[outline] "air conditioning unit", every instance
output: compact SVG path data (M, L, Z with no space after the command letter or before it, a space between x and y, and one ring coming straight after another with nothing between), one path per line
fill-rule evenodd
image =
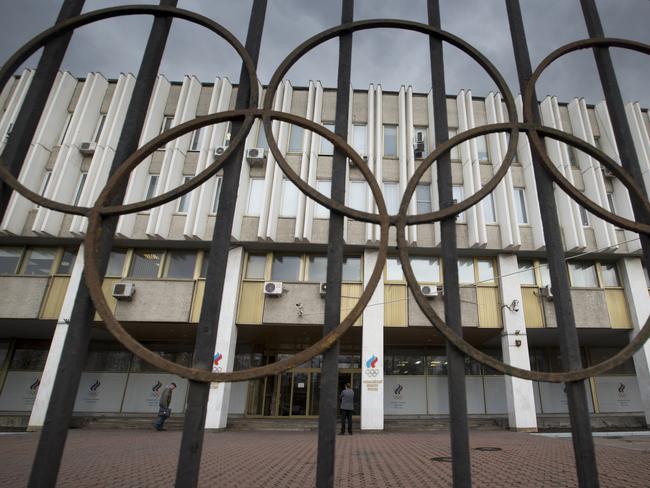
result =
M413 147L415 152L423 152L425 148L425 146L424 141L416 141L415 143L414 141Z
M549 301L552 301L554 297L552 291L552 289L550 285L546 285L540 288L540 295L545 298Z
M278 296L282 295L283 289L283 282L264 282L264 294L270 296Z
M214 149L214 156L222 156L225 152L226 151L228 146L220 146Z
M423 158L424 152L421 150L415 150L414 152L414 156L416 159L420 159Z
M353 160L348 158L348 163L350 167L351 168L357 167ZM362 155L361 157L364 162L367 163L368 161L368 156L366 155Z
M96 149L97 144L94 142L82 142L79 147L79 151L84 155L89 156L93 155Z
M425 297L435 297L439 295L438 288L436 285L422 285L421 284L420 289L422 293Z
M124 300L131 301L135 292L135 283L114 283L112 290L112 296L119 300Z
M326 295L327 285L325 282L320 282L319 287L319 292L321 297L323 297Z
M246 152L246 158L248 162L251 166L258 165L263 165L266 159L266 150L263 148L249 148Z
M614 178L615 176L611 170L607 168L603 165L602 167L601 165L602 172L604 177L609 178Z

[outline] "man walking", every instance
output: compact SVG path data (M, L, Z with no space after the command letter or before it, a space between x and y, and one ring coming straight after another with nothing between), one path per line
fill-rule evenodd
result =
M340 435L345 435L345 425L347 420L348 428L348 434L352 436L352 413L354 408L353 404L354 398L354 392L351 388L351 386L348 382L345 387L340 396L341 404L340 403L341 413L341 430Z
M176 388L176 384L172 382L164 389L160 397L159 404L158 420L154 423L154 427L159 431L165 430L163 427L165 421L171 414L171 410L168 406L171 404L172 394L173 390Z

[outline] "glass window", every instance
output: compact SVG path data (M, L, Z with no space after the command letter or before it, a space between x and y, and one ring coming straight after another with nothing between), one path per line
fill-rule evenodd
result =
M426 156L429 152L428 148L427 137L427 127L423 127L414 127L414 150L416 158L420 158Z
M342 281L347 282L362 282L361 267L361 257L355 256L346 256L343 258Z
M260 122L259 126L257 144L256 148L268 149L268 144L265 131L262 123Z
M348 206L354 209L361 211L366 211L367 195L367 183L364 181L350 181L349 186L349 190L346 196L348 200Z
M607 192L607 201L609 209L610 212L615 213L616 213L613 194L612 192Z
M222 177L218 176L215 180L215 188L214 195L211 207L211 212L212 214L216 214L218 209L220 193L221 189L222 181Z
M485 223L497 223L495 205L493 193L489 193L486 198L482 199L483 205L483 209L484 213Z
M615 355L619 350L615 348L600 347L598 348L589 348L589 364L594 365L606 360ZM620 365L613 368L602 374L605 375L635 375L635 369L633 359L629 359Z
M39 192L41 196L45 196L45 194L48 188L52 175L52 171L46 171L44 180L43 181L40 192Z
M550 273L548 265L545 261L540 261L538 267L538 268L540 275L541 282L541 286L551 286Z
M63 251L63 255L57 270L57 274L70 275L72 271L76 258L77 250L67 249Z
M84 367L84 371L118 372L128 372L131 361L131 353L127 351L103 351L89 350Z
M298 153L302 152L303 144L303 138L304 130L302 127L295 125L290 125L290 132L288 152L293 153Z
M416 186L416 196L417 212L418 214L429 213L432 211L431 196L431 184L420 184Z
M595 263L586 261L582 262L579 261L569 262L569 269L571 281L573 287L598 287Z
M400 192L399 183L395 182L383 182L383 192L387 208L388 214L394 214L398 213L400 201Z
M367 125L363 124L354 124L352 128L353 130L353 134L352 145L355 150L362 156L367 155Z
M479 161L488 161L489 158L488 155L487 141L485 136L480 136L475 139L477 148L478 156Z
M518 224L527 224L529 223L527 214L527 210L525 192L525 188L516 187L514 190L514 203L516 208Z
M386 279L389 281L403 281L403 273L400 262L399 258L395 257L388 257L386 267Z
M264 179L260 178L251 178L250 181L246 215L251 216L260 216L262 208L263 202Z
M126 251L122 249L112 250L110 254L109 260L105 276L121 277L123 272L124 264L126 256Z
M419 283L424 283L431 282L436 283L440 282L440 267L438 258L434 257L419 257L415 258L411 258L411 265L416 278Z
M78 205L85 185L87 178L88 174L87 172L83 172L80 176L75 193L75 194L72 205Z
M166 276L169 278L190 279L194 277L194 272L196 260L196 251L167 251L167 272Z
M569 162L572 167L578 168L578 164L576 152L574 148L570 146L565 146L567 149Z
M454 203L458 203L464 200L464 187L460 185L452 185L452 195ZM460 223L465 223L465 214L466 213L462 212L458 214L456 221Z
M331 181L327 180L316 180L316 189L325 196L330 197L331 195ZM315 208L314 215L315 218L329 218L329 210L321 205L319 204L315 204Z
M35 249L28 250L28 257L24 265L23 273L24 275L39 276L46 276L50 274L57 250L49 248L37 248Z
M280 217L296 217L298 202L298 188L289 180L285 178L282 181L282 194L280 212Z
M155 174L150 174L147 186L145 195L145 199L149 199L154 197L156 194L158 181L159 179L159 175Z
M619 287L620 283L617 272L617 267L616 263L601 263L600 269L601 267L602 285L605 287Z
M494 263L492 259L477 259L478 278L479 282L483 283L487 283L494 282L495 275L494 272Z
M326 282L327 262L327 256L309 256L308 273L308 281L315 282Z
M448 374L447 367L448 362L447 357L441 349L438 354L434 355L429 355L426 357L427 369L427 375L440 375L444 376Z
M203 133L202 128L193 131L189 149L189 151L199 151L201 145Z
M475 282L474 271L474 266L472 258L462 258L458 260L458 264L459 284L472 284Z
M63 128L60 134L58 139L57 144L60 145L62 144L68 131L72 117L73 114L69 112L70 113L67 113L66 119L64 123Z
M258 279L262 280L265 279L266 255L248 255L248 261L246 271L246 279Z
M223 145L227 147L228 146L229 146L232 134L232 126L231 122L227 122L226 124L226 128L224 134Z
M397 125L384 125L383 128L384 155L386 157L397 157L397 149L398 145L397 138Z
M48 353L48 349L30 349L21 347L16 349L14 352L9 368L13 370L21 370L42 371L44 368Z
M333 155L333 145L330 141L325 138L321 136L320 139L320 148L319 155ZM335 130L335 125L331 123L323 123L322 125L327 129L334 133Z
M205 250L207 251L203 251L203 256L201 264L201 268L199 273L199 278L205 278L207 274L207 270L209 261L209 250Z
M299 281L301 260L300 256L292 255L273 255L272 275L271 279L274 281L291 282Z
M16 247L0 247L0 274L15 274L22 254L22 248Z
M136 278L158 278L160 266L162 259L163 253L162 251L140 250L134 250L129 276Z
M162 133L168 130L172 127L173 117L174 116L164 116L162 121L160 133Z
M649 289L650 287L650 276L648 272L648 270L646 266L643 266L644 276L645 274L646 284Z
M457 145L450 150L450 158L452 161L456 161L460 160L459 146ZM458 134L458 129L456 128L449 128L448 131L448 138L450 139L454 137Z
M520 284L525 285L536 285L536 280L534 266L533 262L529 261L519 261L518 264L519 274L519 278Z
M94 142L98 142L102 134L106 119L107 114L101 114L97 125L95 131L93 139Z
M386 360L385 369L387 374L396 375L423 375L425 366L423 354L405 352L389 353L386 354Z
M587 211L583 206L579 205L580 214L581 218L581 223L583 227L588 227L590 226L589 215Z
M191 199L191 192L187 192L182 195L178 200L178 205L177 212L185 214L189 211L190 207ZM182 183L184 184L191 180L193 176L184 176Z

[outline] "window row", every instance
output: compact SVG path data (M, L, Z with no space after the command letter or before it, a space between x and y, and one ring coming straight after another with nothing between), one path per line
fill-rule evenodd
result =
M248 254L244 277L248 280L268 280L286 282L325 282L327 275L327 256L315 254ZM343 282L361 282L363 278L363 265L361 256L345 256L343 260L342 277Z
M580 288L610 288L610 287L621 288L621 283L617 267L617 263L613 262L579 261L569 261L567 265L568 269L571 287ZM546 286L551 284L550 279L549 268L545 260L519 260L519 275L520 283L525 286Z
M460 284L478 284L491 285L495 284L495 261L491 258L459 258L457 264ZM418 283L442 283L442 264L440 258L436 257L414 257L410 258L411 267ZM398 257L388 257L387 259L385 279L389 282L402 282L405 280L400 260Z
M159 194L158 187L160 179L160 174L149 174L147 183L143 197L143 199L149 199L154 197ZM187 214L191 207L191 199L194 192L187 192L175 200L176 204L176 213L183 214ZM209 213L213 215L217 213L222 182L222 176L216 176L214 191L211 201ZM184 184L191 180L194 176L184 175L181 183Z
M5 275L10 275L17 274L30 276L70 275L76 258L77 249L67 248L43 247L0 247L0 274Z
M183 250L139 249L115 249L111 252L105 277L125 277L143 279L165 278L170 279L195 279L205 277L209 251Z

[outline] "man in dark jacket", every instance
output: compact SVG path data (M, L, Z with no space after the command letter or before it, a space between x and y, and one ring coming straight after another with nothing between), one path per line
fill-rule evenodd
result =
M340 403L341 413L341 430L340 435L345 435L345 425L347 420L348 427L348 431L349 435L352 435L352 414L354 407L353 403L354 401L354 392L351 388L351 386L348 382L345 387L340 396L341 404Z
M170 416L171 412L169 405L171 404L172 394L173 390L176 388L176 384L172 382L164 389L160 397L159 404L158 420L154 423L154 427L159 431L165 430L163 427L165 420Z

